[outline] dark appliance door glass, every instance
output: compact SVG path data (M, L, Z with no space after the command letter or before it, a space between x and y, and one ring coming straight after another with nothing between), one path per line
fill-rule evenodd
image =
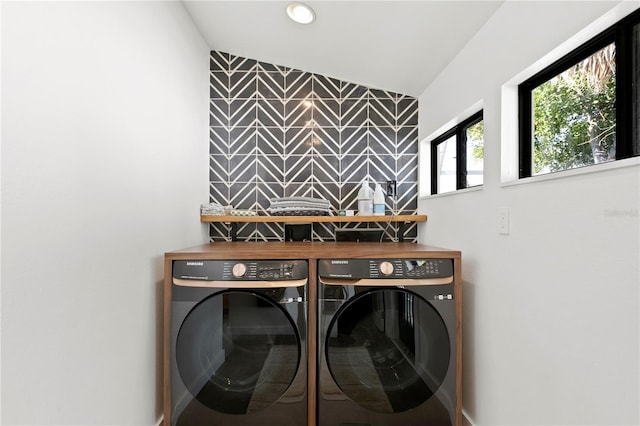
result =
M230 290L212 295L195 306L185 319L178 333L176 344L176 361L180 376L189 392L201 403L212 410L229 414L245 414L257 412L271 405L283 395L294 379L300 362L300 337L290 316L277 302L256 292Z
M443 381L449 366L450 356L450 342L445 323L433 306L423 298L412 292L394 288L386 288L362 292L339 310L330 322L326 340L326 361L332 377L343 393L362 407L380 413L398 413L417 407L432 397Z

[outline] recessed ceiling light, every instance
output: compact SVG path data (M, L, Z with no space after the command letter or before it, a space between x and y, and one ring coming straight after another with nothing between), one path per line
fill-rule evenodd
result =
M287 13L290 18L296 22L303 24L308 24L314 21L315 17L314 11L308 6L304 4L300 3L291 3L287 8Z

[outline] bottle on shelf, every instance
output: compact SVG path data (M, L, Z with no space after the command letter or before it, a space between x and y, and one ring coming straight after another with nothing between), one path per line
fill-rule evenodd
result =
M369 216L373 214L373 192L366 178L362 183L361 187L358 193L358 216Z
M385 216L385 195L380 184L376 183L373 200L373 216Z

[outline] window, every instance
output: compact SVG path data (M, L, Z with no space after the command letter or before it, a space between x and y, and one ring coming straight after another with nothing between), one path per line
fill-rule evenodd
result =
M638 140L639 116L639 87L640 11L636 11L599 35L524 82L519 87L519 174L521 178L570 169L637 156L640 152Z
M483 112L480 111L438 137L431 142L431 193L435 194L449 192L483 184Z

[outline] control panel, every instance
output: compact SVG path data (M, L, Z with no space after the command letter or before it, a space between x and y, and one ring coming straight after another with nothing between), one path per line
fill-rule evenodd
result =
M178 260L173 262L173 277L186 280L231 281L244 280L242 281L295 280L308 278L308 265L306 260Z
M373 278L374 279L406 279L439 278L453 276L453 259L323 259L318 261L318 273L322 277L357 279Z

